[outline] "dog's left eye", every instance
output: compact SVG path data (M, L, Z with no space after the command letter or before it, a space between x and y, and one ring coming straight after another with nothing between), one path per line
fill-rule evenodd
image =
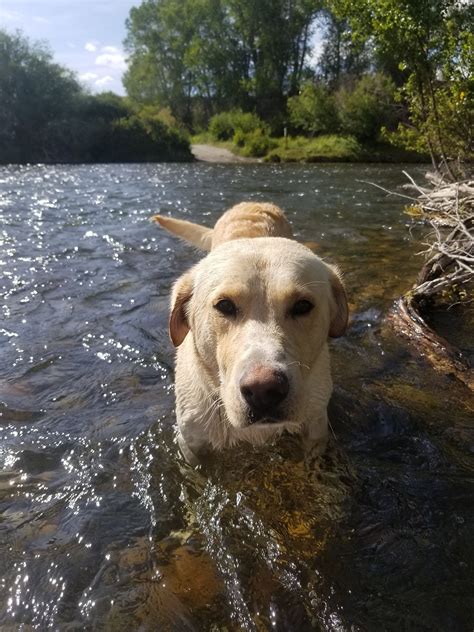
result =
M223 299L215 303L214 308L222 314L226 316L233 317L237 315L237 308L235 304L231 300L227 299Z
M295 302L290 311L290 315L293 317L297 317L305 315L309 313L315 306L308 300L303 299Z

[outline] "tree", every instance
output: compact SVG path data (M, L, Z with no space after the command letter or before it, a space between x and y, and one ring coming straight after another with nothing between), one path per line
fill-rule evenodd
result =
M0 31L0 159L5 159L6 153L11 161L47 161L56 157L57 149L63 142L68 133L66 120L74 108L75 101L81 92L81 87L70 71L53 62L51 53L46 46L39 44L31 45L20 33L12 34Z
M172 118L165 112L136 107L127 99L111 93L93 96L84 91L71 72L53 62L51 53L44 45L32 44L19 33L13 35L0 31L0 163L101 161L192 160L188 139L181 132L172 128Z
M336 96L341 127L343 132L354 136L361 142L376 142L379 138L382 127L390 128L396 120L396 113L394 97L395 91L395 86L391 79L385 75L378 73L371 75L365 75L357 82L352 90L345 88L339 90Z
M405 72L405 81L401 89L401 97L406 100L410 114L409 129L402 130L407 143L426 147L431 154L435 167L440 159L449 174L455 177L449 159L473 157L472 132L474 125L473 89L474 51L474 4L461 0L327 0L337 15L346 17L350 21L354 38L364 39L371 37L380 55L397 60L399 68ZM455 112L462 124L453 128L448 112ZM472 131L466 137L466 127Z
M306 83L303 87L299 95L290 97L288 101L288 109L290 121L295 128L300 129L312 135L338 131L339 125L338 114L334 97L325 86L312 83Z
M310 38L315 17L321 8L321 3L317 0L262 0L258 2L251 0L228 0L229 9L247 62L245 79L249 95L253 100L258 114L268 121L284 113L287 97L298 93L303 76L307 57L310 47Z
M369 40L360 38L354 41L348 20L338 18L329 11L324 11L325 35L323 50L318 63L318 73L326 84L332 89L339 88L344 80L353 80L360 77L369 70L372 62Z
M285 110L287 96L298 92L307 59L312 25L320 6L319 0L171 0L145 0L140 6L132 9L127 24L128 35L125 44L130 56L130 65L124 81L128 94L140 103L155 103L172 108L172 113L192 127L192 104L203 99L208 105L209 112L240 107L246 110L255 110L267 120L282 117Z

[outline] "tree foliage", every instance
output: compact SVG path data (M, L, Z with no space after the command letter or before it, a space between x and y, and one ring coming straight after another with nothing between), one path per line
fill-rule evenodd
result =
M312 135L338 131L339 125L339 120L334 95L330 93L329 89L322 84L316 84L312 82L308 82L303 87L299 95L291 97L288 101L288 105L289 119L293 127L297 130L301 130Z
M340 16L349 19L355 40L371 38L380 56L397 61L398 69L404 73L405 80L401 88L401 96L407 104L409 112L408 126L401 127L401 137L414 145L428 149L435 161L441 159L446 169L451 172L450 160L457 158L472 158L474 152L472 144L472 130L474 126L474 78L474 7L472 3L458 0L329 0L332 9Z
M378 140L382 129L392 127L396 119L395 85L391 79L385 75L378 73L364 76L357 82L352 90L341 88L337 93L336 98L341 128L344 133L352 135L362 142L373 142Z
M134 106L129 100L110 93L94 96L87 94L70 71L55 63L49 50L41 44L32 44L20 34L9 34L0 30L0 163L103 161L190 160L191 156L188 142L181 132L173 129L157 113Z
M354 38L348 20L344 18L339 18L327 9L323 14L324 37L323 50L318 62L318 75L327 86L334 90L348 81L353 81L369 71L373 65L372 52L368 39Z
M52 62L52 55L46 47L40 44L32 45L19 34L13 35L0 31L0 151L4 152L8 150L12 161L23 161L29 157L35 160L45 160L54 152L57 145L65 145L69 140L66 120L69 114L74 112L76 101L82 90L71 72Z
M312 136L341 132L367 144L380 139L380 128L385 128L384 137L393 143L432 155L434 163L442 161L451 172L453 159L473 159L474 101L474 4L465 0L258 0L145 0L131 10L127 23L129 64L124 81L129 96L125 99L112 94L93 96L85 92L72 73L55 63L46 47L29 43L24 37L0 32L0 160L114 160L118 155L134 160L190 158L185 130L203 131L212 118L214 127L244 150L263 153L271 132L281 134L283 127ZM316 23L324 26L324 40L320 60L311 67L311 42ZM244 121L260 121L245 130Z
M193 104L201 99L206 103L209 113L241 107L247 110L254 110L267 120L276 119L284 112L287 96L296 93L305 70L313 20L320 6L320 0L217 0L145 0L140 6L132 9L127 24L128 35L125 44L130 56L130 65L124 80L128 93L139 102L152 102L171 107L174 114L189 125L193 125Z

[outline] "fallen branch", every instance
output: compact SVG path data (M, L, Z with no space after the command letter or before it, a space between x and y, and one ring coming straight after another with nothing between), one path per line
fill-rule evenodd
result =
M423 315L435 301L441 302L453 301L454 296L458 297L457 302L468 303L474 277L474 182L468 181L452 184L437 181L436 189L429 191L418 186L410 176L406 174L419 195L416 199L417 216L430 223L433 229L428 238L427 248L424 252L426 261L413 288L398 300L388 316L388 320L397 333L401 335L438 370L446 374L453 375L474 391L474 375L468 361L458 349L436 333L427 323Z

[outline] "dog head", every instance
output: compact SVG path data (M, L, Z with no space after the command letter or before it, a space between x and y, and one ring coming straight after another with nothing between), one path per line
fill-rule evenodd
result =
M325 349L328 336L337 337L343 334L347 325L348 311L345 293L338 273L304 246L288 239L276 237L234 240L219 246L177 281L173 290L170 320L170 336L175 346L179 346L191 330L193 346L212 388L219 394L229 423L235 428L242 428L283 425L289 429L301 426L307 413L308 384L310 380L330 380L330 375L318 375L319 359Z

